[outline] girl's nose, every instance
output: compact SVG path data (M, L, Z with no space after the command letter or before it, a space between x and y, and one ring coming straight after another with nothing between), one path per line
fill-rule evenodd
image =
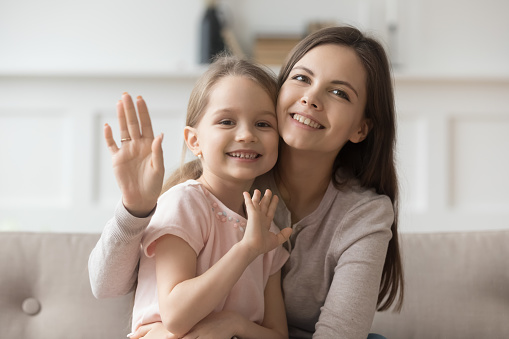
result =
M239 126L236 135L236 141L241 142L247 142L245 143L252 142L256 142L257 140L256 134L254 130L254 127L243 126Z

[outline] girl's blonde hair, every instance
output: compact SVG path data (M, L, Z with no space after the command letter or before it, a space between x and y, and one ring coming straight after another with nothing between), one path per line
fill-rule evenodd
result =
M240 77L244 77L251 80L264 89L271 99L275 107L277 99L278 88L274 73L270 69L246 60L225 54L222 54L217 56L206 72L199 78L191 93L188 105L186 120L186 126L193 127L197 126L203 115L208 104L210 93L216 83L223 78L230 76ZM170 188L189 179L198 179L202 173L201 161L197 159L187 162L186 163L187 147L184 141L181 159L181 164L179 168L172 173L163 185L161 194L165 192Z

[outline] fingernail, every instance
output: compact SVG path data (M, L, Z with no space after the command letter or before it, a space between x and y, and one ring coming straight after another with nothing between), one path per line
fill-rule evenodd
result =
M139 100L143 99L141 95L137 96L137 99Z
M127 333L127 337L129 337L129 338L133 335L135 334L132 332L128 334Z
M129 93L127 92L123 92L123 95L127 95Z

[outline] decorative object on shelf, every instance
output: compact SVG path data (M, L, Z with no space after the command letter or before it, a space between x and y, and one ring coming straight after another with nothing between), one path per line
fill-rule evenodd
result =
M253 52L253 59L257 62L265 65L276 66L282 65L285 59L293 48L302 38L302 36L298 34L291 35L279 34L269 35L258 35L255 40L255 44Z
M311 34L319 30L324 28L337 26L338 24L337 22L333 20L325 21L319 20L321 21L312 21L308 23L307 28L307 34Z
M208 0L206 11L201 21L200 42L200 63L204 64L209 63L213 60L214 56L224 51L225 49L225 44L222 33L223 27L218 14L217 5L216 0Z

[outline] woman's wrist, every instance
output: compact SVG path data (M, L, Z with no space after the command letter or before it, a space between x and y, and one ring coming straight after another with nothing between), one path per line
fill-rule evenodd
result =
M154 211L157 206L157 202L156 204L144 207L145 206L138 206L134 207L127 204L122 200L122 203L127 212L133 216L137 218L146 218L150 216Z

